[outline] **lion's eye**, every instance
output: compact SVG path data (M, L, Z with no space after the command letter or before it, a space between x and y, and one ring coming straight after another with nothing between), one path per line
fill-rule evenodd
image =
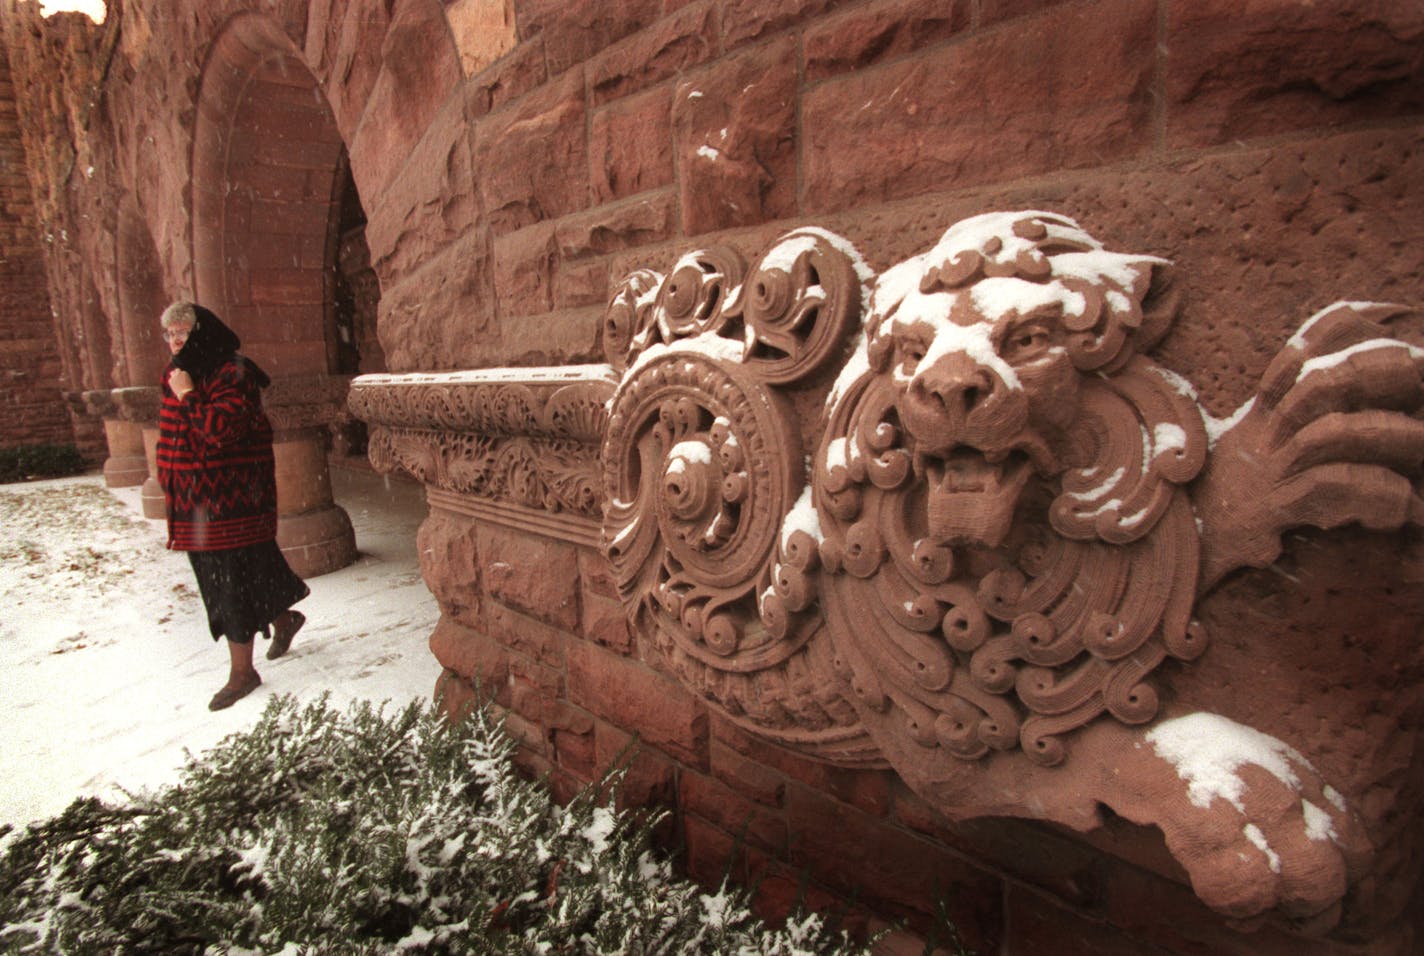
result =
M1049 335L1047 330L1040 326L1026 326L1011 331L1004 344L1004 357L1012 361L1022 361L1036 358L1049 348Z
M923 359L926 353L926 348L923 342L916 340L902 342L900 348L902 360L907 364L913 366L918 365Z

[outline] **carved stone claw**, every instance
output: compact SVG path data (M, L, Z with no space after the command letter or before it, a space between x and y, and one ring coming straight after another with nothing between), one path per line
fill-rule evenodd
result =
M1201 524L1203 593L1238 566L1264 567L1280 556L1280 533L1296 525L1332 528L1355 522L1373 530L1393 530L1418 521L1419 507L1413 485L1424 468L1424 422L1417 416L1424 407L1424 350L1389 336L1385 327L1372 320L1397 314L1400 308L1367 303L1338 303L1312 317L1287 344L1262 377L1258 394L1227 422L1218 424L1218 436L1205 469L1192 487L1193 504Z
M1274 913L1310 932L1326 932L1338 922L1343 898L1373 852L1358 820L1345 801L1295 749L1275 738L1215 714L1196 713L1157 724L1122 762L1133 770L1114 777L1132 791L1103 800L1125 817L1160 827L1175 858L1186 868L1197 896L1217 911L1240 920L1251 920Z

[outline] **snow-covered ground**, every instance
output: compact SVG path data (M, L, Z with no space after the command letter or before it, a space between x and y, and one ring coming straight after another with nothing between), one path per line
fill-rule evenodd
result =
M227 647L211 640L186 556L164 549L164 523L143 518L137 488L107 490L100 475L0 486L0 773L0 823L23 824L56 814L80 794L109 797L173 782L185 758L254 723L271 694L288 693L305 702L327 691L338 708L355 699L408 701L430 698L440 668L426 646L439 610L420 578L414 542L425 505L420 487L407 481L343 469L333 471L334 496L352 518L360 554L354 565L307 581L313 593L298 606L308 618L287 656L271 663L259 636L256 659L264 684L225 712L209 713L206 703L227 678Z

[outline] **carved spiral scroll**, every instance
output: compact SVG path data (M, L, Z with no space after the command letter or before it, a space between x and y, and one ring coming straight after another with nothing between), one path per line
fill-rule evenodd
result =
M727 306L728 316L742 319L748 363L756 367L763 380L779 384L795 381L812 372L843 347L846 336L860 317L862 289L853 256L834 235L817 229L802 229L786 234L760 258Z
M782 518L799 492L801 452L782 402L739 367L702 353L691 339L643 363L620 387L614 402L604 454L606 487L611 494L605 518L605 548L625 601L640 602L680 651L718 670L756 671L786 657L796 647L769 634L760 622L755 595L767 579Z

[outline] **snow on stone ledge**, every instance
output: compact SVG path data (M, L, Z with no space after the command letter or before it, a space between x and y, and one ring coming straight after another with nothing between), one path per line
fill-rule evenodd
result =
M521 383L559 383L592 381L616 383L618 378L609 364L585 364L544 367L499 367L438 372L376 373L360 375L353 380L352 387L377 386Z

